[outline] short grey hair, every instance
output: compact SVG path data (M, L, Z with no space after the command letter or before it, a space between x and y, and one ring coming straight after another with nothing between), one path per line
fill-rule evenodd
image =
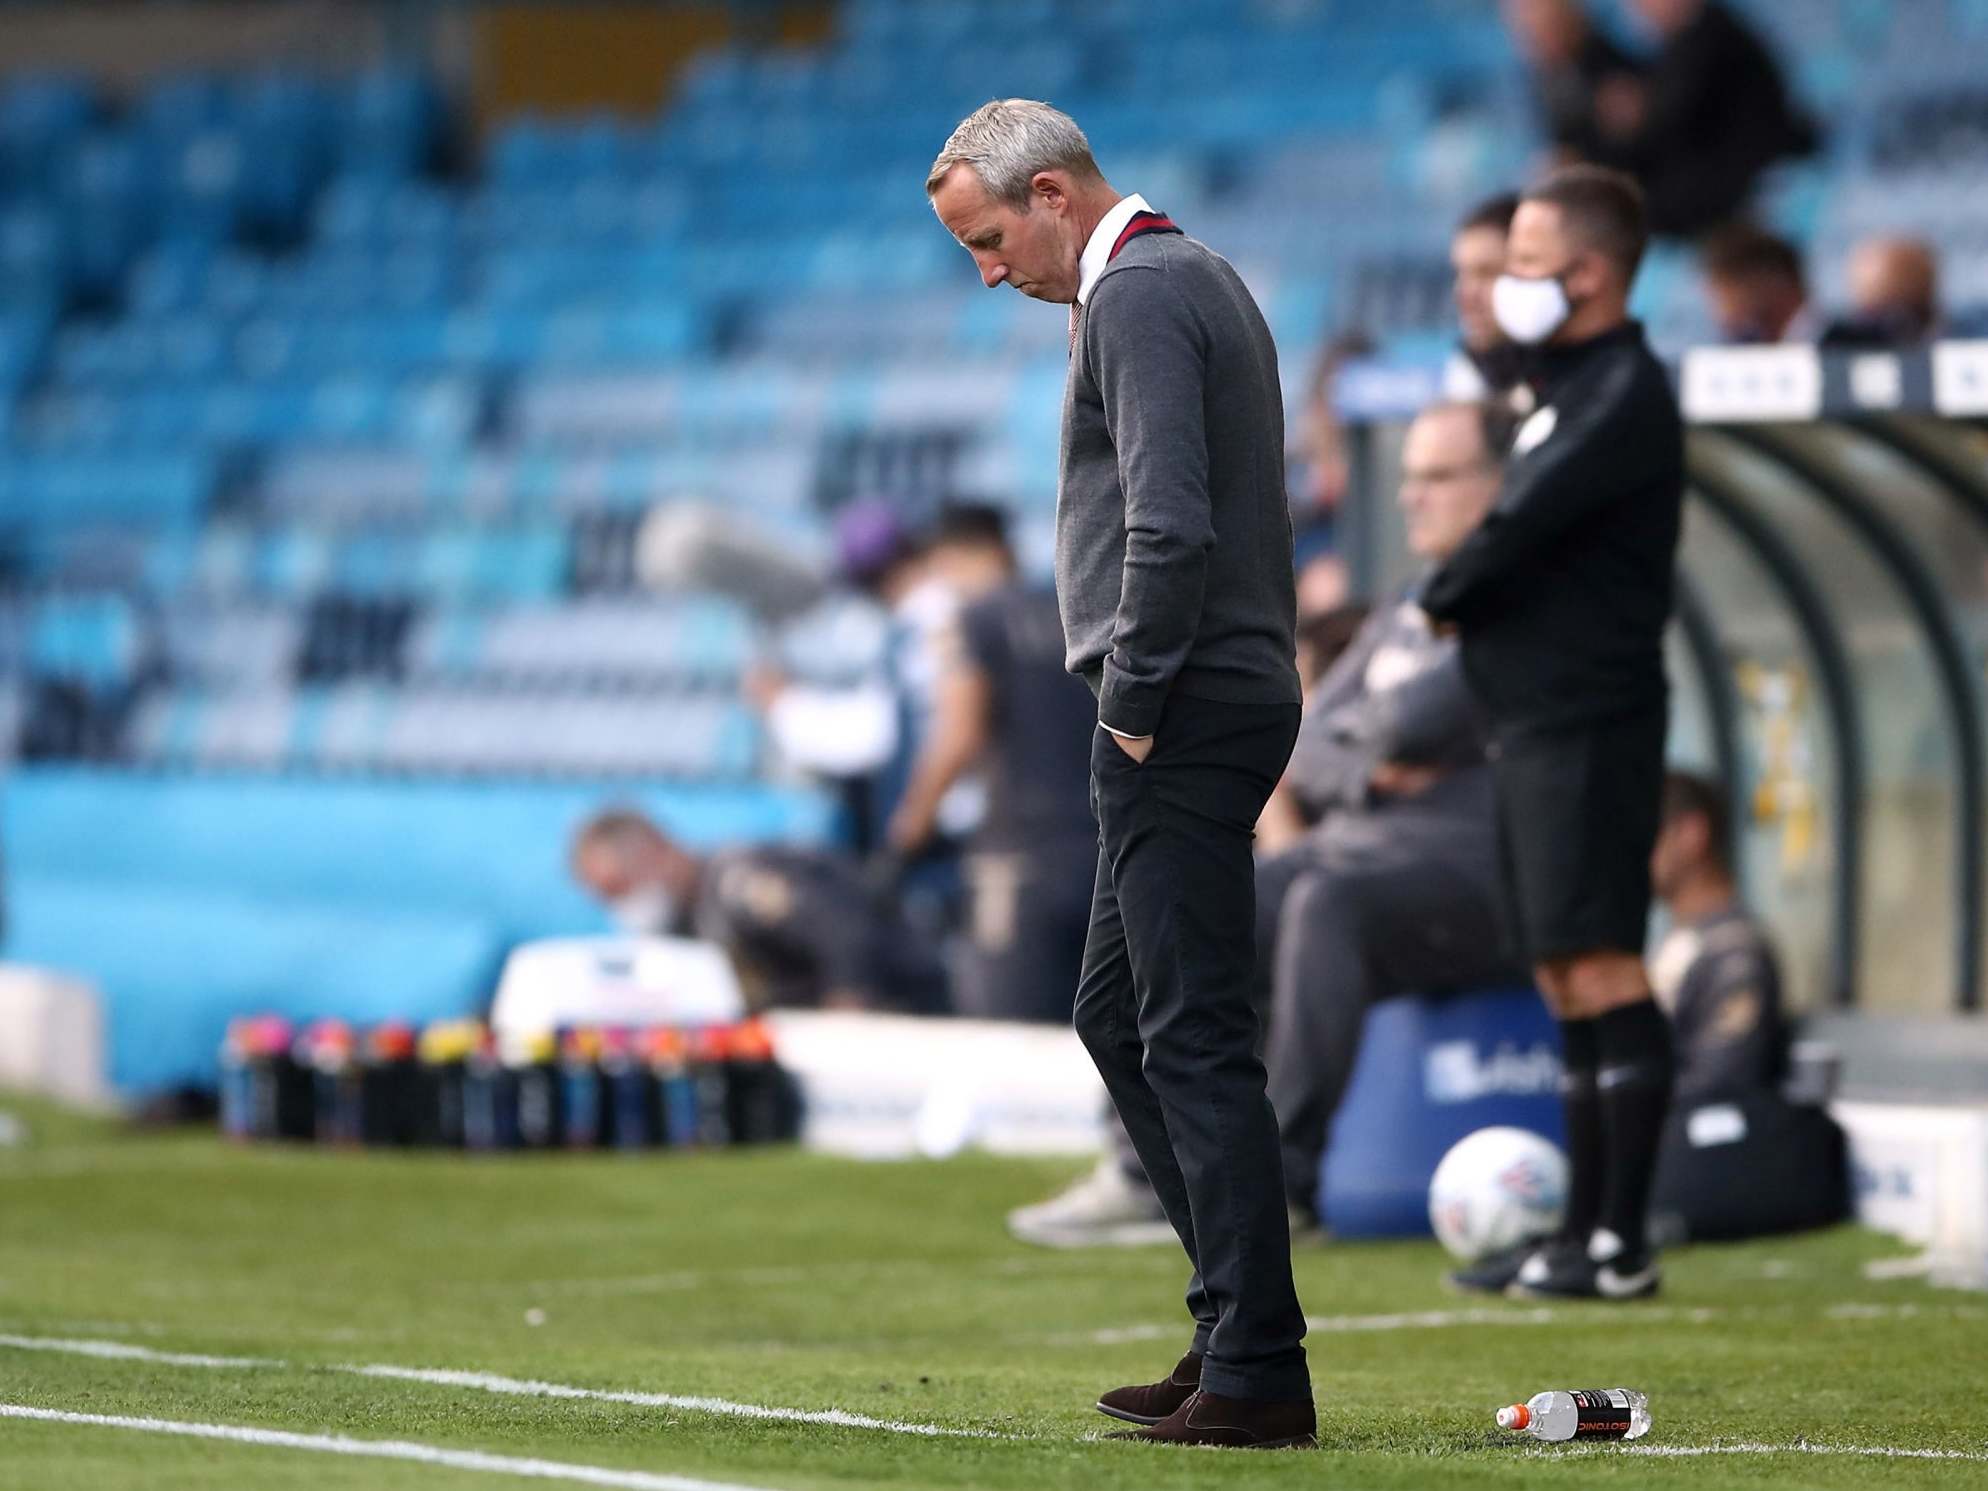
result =
M1416 415L1417 419L1445 415L1459 415L1473 420L1483 448L1487 465L1503 467L1511 455L1519 421L1513 408L1507 402L1494 398L1479 399L1441 399L1423 407Z
M925 184L928 196L934 194L954 166L969 166L992 197L1023 212L1030 207L1030 182L1038 172L1061 169L1086 179L1102 179L1086 136L1070 116L1043 102L1013 98L993 100L976 110L958 125L933 163Z

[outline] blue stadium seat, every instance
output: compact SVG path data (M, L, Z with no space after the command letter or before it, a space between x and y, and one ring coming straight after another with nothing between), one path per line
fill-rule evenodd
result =
M83 133L95 113L96 103L88 81L59 73L17 74L0 87L0 194L24 196L51 189L49 172L67 146Z
M31 669L40 676L72 681L94 689L112 689L129 681L138 662L142 643L140 623L130 604L120 595L50 596L35 608L27 660Z

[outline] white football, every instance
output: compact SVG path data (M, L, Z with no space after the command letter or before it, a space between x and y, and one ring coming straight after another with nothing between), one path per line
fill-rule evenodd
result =
M1556 1229L1564 1212L1568 1179L1566 1160L1558 1147L1533 1131L1507 1126L1480 1129L1456 1143L1438 1164L1429 1189L1429 1214L1436 1237L1453 1256L1469 1262L1516 1246Z

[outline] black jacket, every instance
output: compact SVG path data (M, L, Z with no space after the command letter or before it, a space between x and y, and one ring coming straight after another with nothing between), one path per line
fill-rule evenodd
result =
M1725 6L1714 1L1666 43L1647 76L1648 100L1644 122L1631 139L1602 141L1593 158L1632 171L1644 185L1651 228L1659 234L1694 236L1731 218L1743 209L1760 174L1779 159L1813 153L1819 142L1815 126L1793 104L1779 66L1761 39Z
M1496 503L1481 525L1423 587L1422 603L1432 618L1459 626L1464 672L1496 735L1580 725L1665 707L1663 635L1671 610L1684 477L1682 422L1667 376L1633 321L1582 343L1542 350L1537 409L1521 426Z
M1599 29L1590 28L1573 57L1563 64L1533 71L1532 81L1535 103L1546 135L1557 146L1583 160L1599 159L1604 152L1604 139L1595 115L1595 94L1602 85L1617 77L1642 78L1646 68L1607 38Z

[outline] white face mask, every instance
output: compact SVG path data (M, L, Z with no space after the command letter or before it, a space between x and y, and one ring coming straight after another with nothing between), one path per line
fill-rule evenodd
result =
M675 930L678 910L677 900L666 887L654 885L634 890L607 903L607 909L614 922L626 933L633 936L668 935Z
M1564 287L1558 278L1524 278L1507 273L1499 275L1492 288L1492 307L1494 318L1504 334L1516 343L1530 346L1544 342L1567 320L1572 308Z

